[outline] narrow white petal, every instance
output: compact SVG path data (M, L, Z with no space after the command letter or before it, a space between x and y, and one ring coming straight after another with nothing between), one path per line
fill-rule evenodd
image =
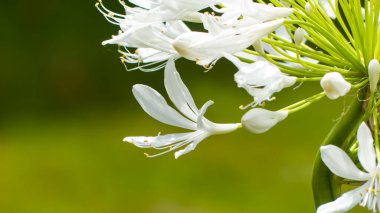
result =
M365 185L363 185L363 186L345 193L339 197L339 198L334 201L322 205L317 209L317 213L341 213L349 211L351 209L359 203L361 199L361 197L360 193L363 193L365 189L364 190Z
M207 119L204 118L204 114L205 114L209 106L210 106L215 103L214 102L210 100L208 101L204 104L200 110L199 114L197 118L197 129L206 129L207 127L205 121L205 119L207 123Z
M152 148L159 148L164 147L171 146L177 143L188 139L194 136L194 132L191 132L187 133L178 133L163 135L156 136L155 139L150 142Z
M191 151L192 151L196 148L198 144L206 138L208 137L208 134L206 133L202 133L204 134L201 134L195 138L194 137L194 141L189 144L183 149L176 152L175 153L175 158L177 159L181 156L190 152Z
M366 171L370 173L374 171L376 168L376 156L374 148L373 139L371 132L367 125L363 122L360 126L357 132L357 139L359 143L358 156L360 162L363 167Z
M176 51L182 56L187 59L195 61L200 65L206 65L224 56L225 53L232 54L240 52L254 43L266 35L277 29L285 21L281 19L279 20L271 21L263 23L240 27L233 28L229 28L215 35L202 32L191 32L185 33L177 37L172 44Z
M325 164L330 170L332 172L336 175L340 177L349 179L350 180L364 181L369 179L370 175L361 171L355 166L353 162L345 152L339 148L333 145L326 145L328 146L323 146L320 148L322 160Z
M151 148L151 142L155 140L156 137L138 136L129 136L131 137L126 137L122 140L125 142L131 143L138 147L143 148Z
M132 91L136 99L139 103L145 112L154 118L163 123L188 129L196 130L196 126L195 123L187 119L178 113L178 112L168 105L164 98L155 90L150 87L145 85L138 84L133 86L133 90Z
M167 63L165 70L165 79L164 81L166 90L171 100L174 104L182 113L195 122L197 119L198 110L190 93L188 89L182 81L180 76L175 67L174 61L170 59Z

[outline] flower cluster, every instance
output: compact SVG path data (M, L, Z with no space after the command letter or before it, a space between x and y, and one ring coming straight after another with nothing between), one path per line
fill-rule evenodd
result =
M103 45L114 44L118 45L122 63L126 66L127 70L138 70L149 72L161 70L165 72L164 82L167 93L176 109L172 108L157 91L148 86L139 84L134 86L132 91L136 99L146 113L162 123L190 130L190 132L147 137L143 136L127 137L123 140L139 147L163 150L157 154L147 156L152 157L174 151L176 158L195 149L200 142L212 135L229 133L242 127L254 133L264 133L293 113L297 112L324 98L335 100L351 92L366 99L359 106L365 110L354 123L354 129L347 130L347 139L341 142L339 147L327 144L321 147L321 159L331 171L330 176L334 174L344 179L338 185L343 185L346 179L353 181L367 181L363 186L344 194L337 200L318 207L318 212L344 212L356 205L360 204L375 212L380 208L380 201L378 197L380 176L378 162L380 158L380 152L378 136L378 108L380 104L380 96L377 89L380 72L380 43L376 42L380 34L379 22L380 8L380 1L366 0L269 0L269 2L248 0L139 0L119 1L125 11L122 15L111 11L100 1L95 5L108 21L118 26L120 30L118 34L103 42ZM175 61L181 57L192 61L208 70L223 57L236 66L234 78L237 87L244 89L252 98L252 102L240 107L244 111L240 123L224 124L217 124L205 118L205 111L214 102L208 101L201 108L197 107L194 100L175 67ZM274 111L265 108L265 103L276 99L274 95L285 88L308 82L319 82L321 87L314 95ZM357 153L359 157L352 162L344 150L351 156ZM360 162L365 172L360 171L354 164ZM357 141L350 137L357 132ZM323 204L316 198L317 206ZM371 124L371 130L364 122ZM314 178L319 178L317 171ZM331 135L335 133L333 128Z

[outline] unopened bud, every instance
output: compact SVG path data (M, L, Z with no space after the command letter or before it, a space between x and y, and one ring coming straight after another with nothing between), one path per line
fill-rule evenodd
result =
M333 100L345 95L349 92L351 88L351 84L345 80L341 74L337 72L332 72L325 74L320 83L321 86L325 92L328 98Z
M308 1L305 5L305 9L307 13L308 14L312 14L314 11L310 4L309 3Z
M242 124L245 128L254 133L258 134L263 133L267 131L277 124L279 122L285 119L288 115L288 111L270 111L265 109L259 108L253 108L245 114L242 118Z
M306 32L301 28L297 28L297 29L294 34L294 41L296 45L301 45L303 43L305 36Z
M378 60L376 59L372 59L374 60L371 60L368 66L368 71L370 87L370 91L373 92L377 91L377 85L379 80L380 70L380 65Z
M265 52L263 48L261 40L258 41L257 40L254 44L253 42L253 46L257 53L261 54L261 55L265 54Z

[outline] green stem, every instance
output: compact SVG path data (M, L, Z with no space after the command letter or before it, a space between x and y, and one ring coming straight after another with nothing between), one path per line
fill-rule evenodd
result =
M320 152L318 152L315 162L314 167L312 184L315 204L316 208L323 204L334 200L340 193L340 184L337 179L329 170L322 161L320 156ZM363 102L355 98L354 102L351 105L347 112L339 120L331 130L325 139L322 145L327 145L331 144L340 147L346 141L351 139L351 132L355 131L358 126L361 122L363 118L363 112L362 108ZM360 98L364 97L365 93L361 91Z

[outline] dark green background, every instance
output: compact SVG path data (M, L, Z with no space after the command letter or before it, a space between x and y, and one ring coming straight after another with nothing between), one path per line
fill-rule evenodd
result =
M314 156L322 140L349 101L343 98L338 101L324 100L301 112L291 116L268 133L261 135L255 135L243 130L227 135L211 137L200 144L196 151L175 160L172 153L150 160L143 155L145 151L121 142L124 136L179 132L182 130L156 122L142 111L132 96L131 88L134 83L148 84L162 92L166 96L163 86L163 72L147 73L125 71L114 46L101 47L102 41L117 33L118 28L109 24L95 8L95 1L45 0L40 1L20 0L2 0L0 8L0 161L0 212L31 213L136 212L151 213L288 212L314 212L310 182ZM238 89L233 81L234 67L222 60L208 74L192 62L181 60L176 64L182 76L192 93L199 108L206 100L213 99L215 103L206 114L209 119L216 122L238 122L243 113L237 106L248 103L252 100L242 89ZM294 90L289 88L277 96L277 101L269 104L269 108L278 109L320 91L318 84L305 84ZM113 10L121 11L115 0L103 0Z

